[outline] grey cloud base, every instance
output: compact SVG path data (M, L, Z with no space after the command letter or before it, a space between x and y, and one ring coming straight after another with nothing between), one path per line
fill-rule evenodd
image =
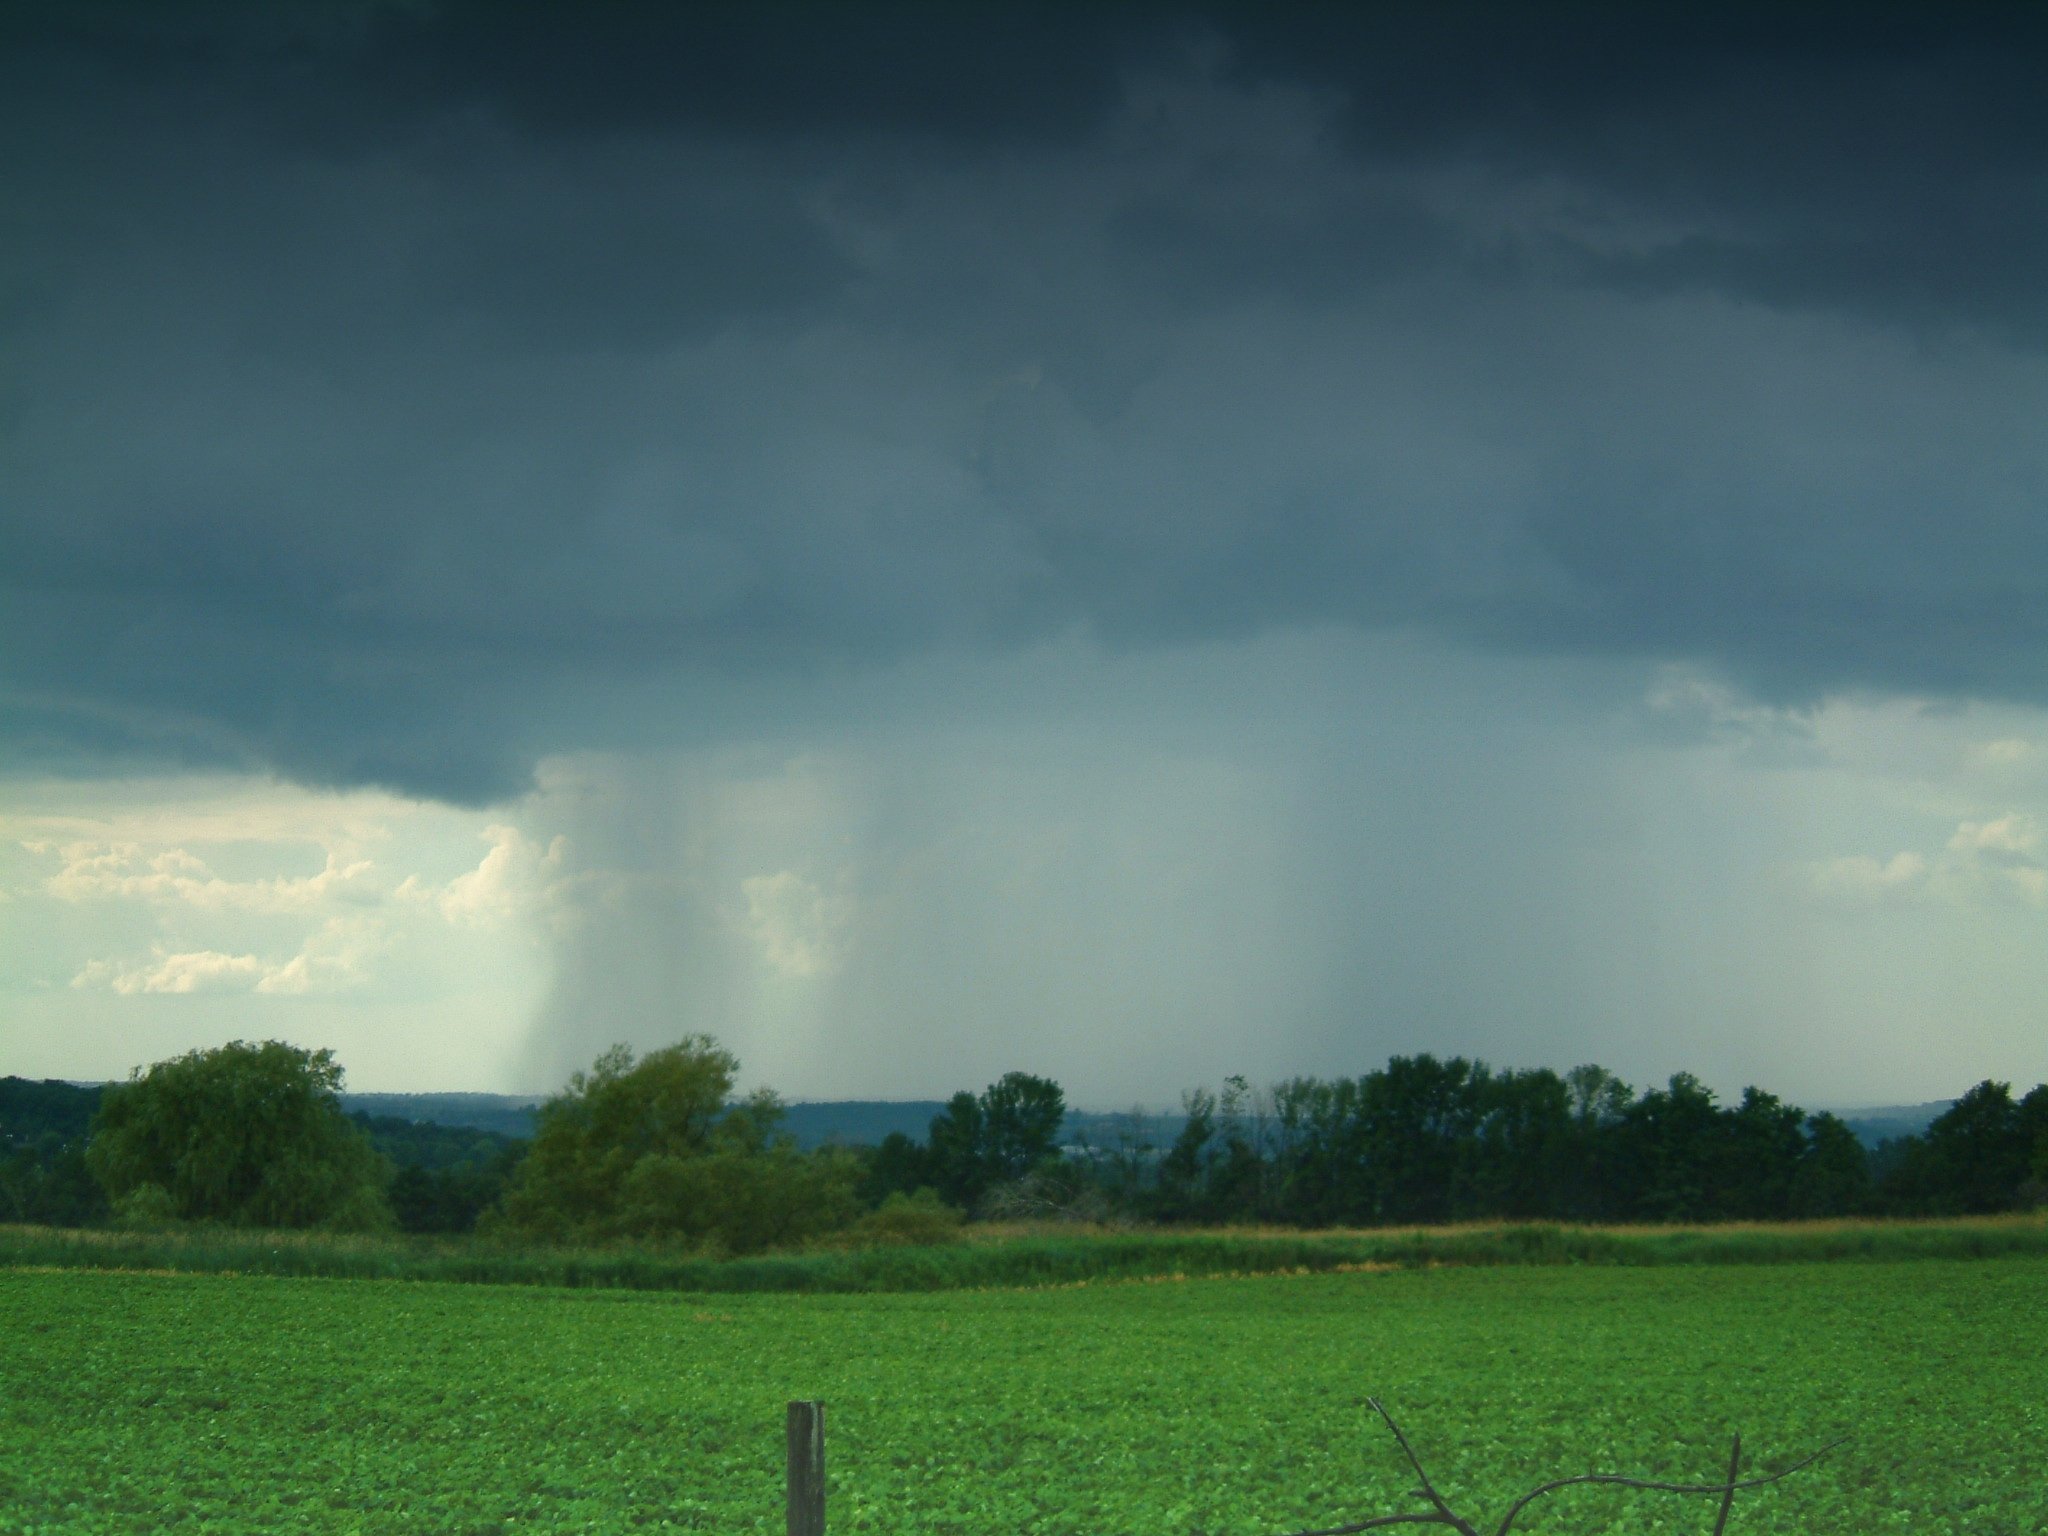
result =
M1701 10L1653 21L1576 11L1534 37L1517 10L1010 12L986 29L921 9L507 12L500 8L190 9L26 9L0 35L0 347L0 698L17 767L222 762L474 802L518 792L539 756L591 746L697 745L848 711L855 681L925 658L987 658L1077 635L1112 649L1228 641L1327 624L1421 631L1501 651L1687 658L1783 702L1849 689L2039 699L2048 670L2048 385L2038 273L2048 262L2048 49L2020 13L1894 14L1859 26Z

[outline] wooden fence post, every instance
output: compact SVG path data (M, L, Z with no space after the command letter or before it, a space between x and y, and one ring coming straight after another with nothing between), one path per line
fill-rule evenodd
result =
M824 1404L816 1401L790 1401L787 1406L786 1440L787 1446L787 1536L825 1536Z

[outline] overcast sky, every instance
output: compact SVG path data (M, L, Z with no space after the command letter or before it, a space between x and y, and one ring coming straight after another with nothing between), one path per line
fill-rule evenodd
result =
M881 7L47 2L0 15L0 1071L90 1079L238 1036L334 1047L356 1088L550 1090L614 1039L648 1048L706 1030L788 1097L937 1097L1024 1068L1088 1107L1159 1104L1225 1075L1355 1074L1411 1051L1765 1087L1808 1105L1923 1100L2048 1075L2048 21L2033 7Z

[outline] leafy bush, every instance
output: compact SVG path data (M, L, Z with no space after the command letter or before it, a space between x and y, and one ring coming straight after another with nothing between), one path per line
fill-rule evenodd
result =
M853 1246L932 1246L957 1240L965 1215L942 1201L934 1190L927 1187L910 1194L894 1192L875 1210L862 1217L846 1234Z
M181 1225L176 1199L162 1185L145 1182L126 1192L112 1204L112 1224L121 1231L153 1232L173 1230Z
M788 1138L776 1134L782 1105L765 1090L736 1105L728 1103L739 1063L709 1037L697 1034L636 1061L629 1046L615 1046L542 1108L532 1149L513 1177L500 1215L484 1227L499 1234L552 1241L597 1242L633 1239L681 1240L707 1252L743 1254L796 1243L846 1225L854 1216L859 1166L843 1152L800 1153Z

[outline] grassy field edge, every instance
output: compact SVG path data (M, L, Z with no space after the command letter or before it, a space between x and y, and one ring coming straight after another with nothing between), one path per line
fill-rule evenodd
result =
M1928 1220L1653 1227L1593 1227L1542 1223L1304 1233L1268 1230L1123 1230L1020 1226L985 1229L945 1246L831 1249L732 1259L642 1246L567 1249L507 1246L482 1240L206 1229L145 1233L0 1225L0 1267L284 1275L713 1292L874 1292L1026 1287L1193 1276L1432 1266L1600 1265L1643 1266L2048 1257L2048 1215Z

